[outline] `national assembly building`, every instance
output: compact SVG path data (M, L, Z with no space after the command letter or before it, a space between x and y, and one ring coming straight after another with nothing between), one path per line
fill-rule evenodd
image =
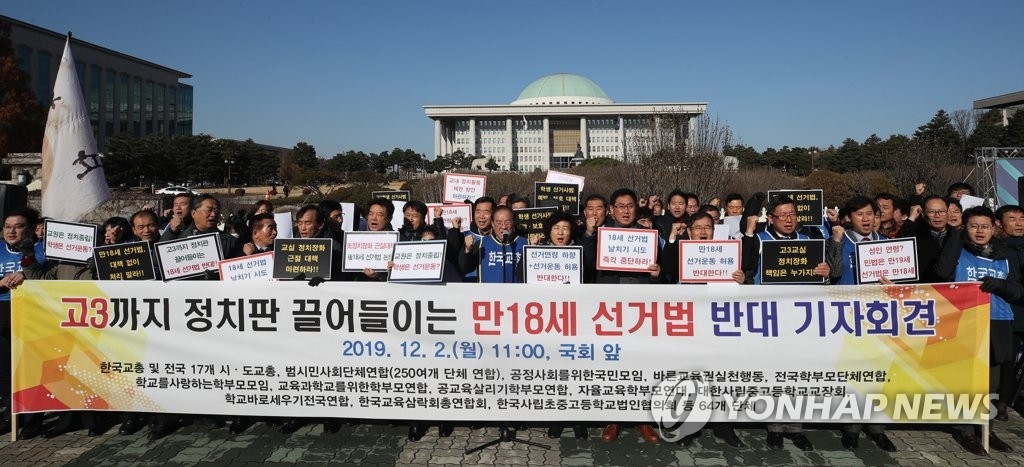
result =
M616 103L595 83L583 76L559 73L542 77L527 86L514 101L507 105L424 105L426 115L434 121L434 157L451 154L457 151L494 160L502 170L534 171L572 167L588 158L600 157L628 161L633 152L640 150L632 141L649 139L661 125L658 121L669 116L680 124L670 132L673 138L687 139L692 129L693 119L706 111L707 102L631 103Z

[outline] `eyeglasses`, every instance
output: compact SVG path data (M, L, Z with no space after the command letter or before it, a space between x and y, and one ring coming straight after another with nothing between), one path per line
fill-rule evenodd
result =
M617 209L626 210L631 210L636 208L636 204L614 204L613 207Z
M968 231L969 230L973 230L984 231L991 230L994 226L986 224L984 225L975 224L971 224L967 226Z
M927 215L931 216L935 215L939 215L947 213L947 210L927 210L926 213Z
M772 216L775 218L787 220L793 219L797 218L795 213L786 213L784 214L773 214Z
M714 230L713 226L698 225L695 225L688 228L691 230L696 231L712 231Z

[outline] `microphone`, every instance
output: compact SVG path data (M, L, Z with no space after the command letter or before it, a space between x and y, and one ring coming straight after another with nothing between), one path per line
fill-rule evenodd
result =
M511 240L511 235L509 231L503 231L502 234L502 242L506 244L510 242Z

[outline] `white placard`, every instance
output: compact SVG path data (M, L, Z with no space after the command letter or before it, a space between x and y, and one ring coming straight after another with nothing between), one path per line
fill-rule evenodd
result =
M466 201L464 200L474 201L479 198L485 196L486 190L486 176L458 174L444 174L444 185L442 201L446 203L458 203Z
M582 284L582 247L538 246L525 246L523 254L524 281L528 284Z
M390 200L394 206L394 211L392 216L391 223L393 230L398 231L404 224L404 209L406 201ZM430 222L426 219L424 219L425 224L426 223ZM428 214L429 217L429 211Z
M546 176L545 182L554 183L566 183L578 185L580 194L584 193L583 192L585 177L549 170Z
M219 262L220 280L227 282L249 281L253 280L258 281L267 281L272 280L274 261L274 254L271 250L263 253L231 259L225 260Z
M446 240L401 242L394 244L392 260L394 266L389 270L388 282L424 282L433 283L442 282L445 262Z
M283 213L274 213L274 220L277 225L278 234L277 234L276 238L288 239L293 238L293 226L292 219L293 213L289 212L285 212Z
M363 231L345 232L344 239L345 244L342 270L349 272L360 272L367 268L381 272L387 271L387 265L391 258L394 245L398 240L398 232L392 231L379 232Z
M741 215L737 215L735 216L728 216L722 217L722 224L729 226L729 239L741 232L741 219L744 217Z
M155 245L164 280L172 280L202 275L207 270L218 271L218 262L223 258L218 232L157 243Z
M341 202L343 220L341 229L345 232L358 230L359 220L356 215L355 204L350 202Z
M463 203L453 204L429 203L428 205L428 220L432 224L434 216L434 209L438 207L442 209L442 217L445 228L450 229L454 228L453 219L457 217L462 219L460 226L460 231L464 232L469 230L472 220L472 205Z
M889 280L894 282L902 280L918 280L918 274L916 237L856 243L857 277L858 282L863 284L880 282L880 277L885 277Z
M964 194L960 200L960 204L963 210L969 209L970 208L984 205L985 199L983 198Z
M724 224L715 224L714 226L713 239L718 240L726 240L731 239L731 226Z
M78 263L85 263L92 257L93 249L96 244L98 227L94 225L56 221L47 219L45 223L46 237L46 259L61 260Z
M737 240L717 240L707 241L694 240L690 241L679 241L680 262L679 267L679 283L694 283L729 282L733 281L732 274L741 268L741 242Z
M597 270L629 271L647 271L648 266L657 262L657 255L659 243L659 236L657 230L605 227L600 227L598 233Z

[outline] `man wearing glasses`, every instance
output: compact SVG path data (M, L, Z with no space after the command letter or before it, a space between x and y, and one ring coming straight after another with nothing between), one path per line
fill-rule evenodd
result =
M743 262L743 271L753 284L761 284L760 261L761 243L766 241L787 240L806 240L810 237L798 232L797 212L795 202L787 196L779 196L771 200L767 208L768 224L764 231L755 233L756 225L756 216L750 216L742 242ZM814 446L802 431L802 423L770 423L767 427L768 433L767 446L773 449L782 449L784 439L789 438L797 448L806 451L814 450ZM828 279L833 268L829 264L840 264L841 258L829 256L828 262L819 262L813 270L814 274Z

